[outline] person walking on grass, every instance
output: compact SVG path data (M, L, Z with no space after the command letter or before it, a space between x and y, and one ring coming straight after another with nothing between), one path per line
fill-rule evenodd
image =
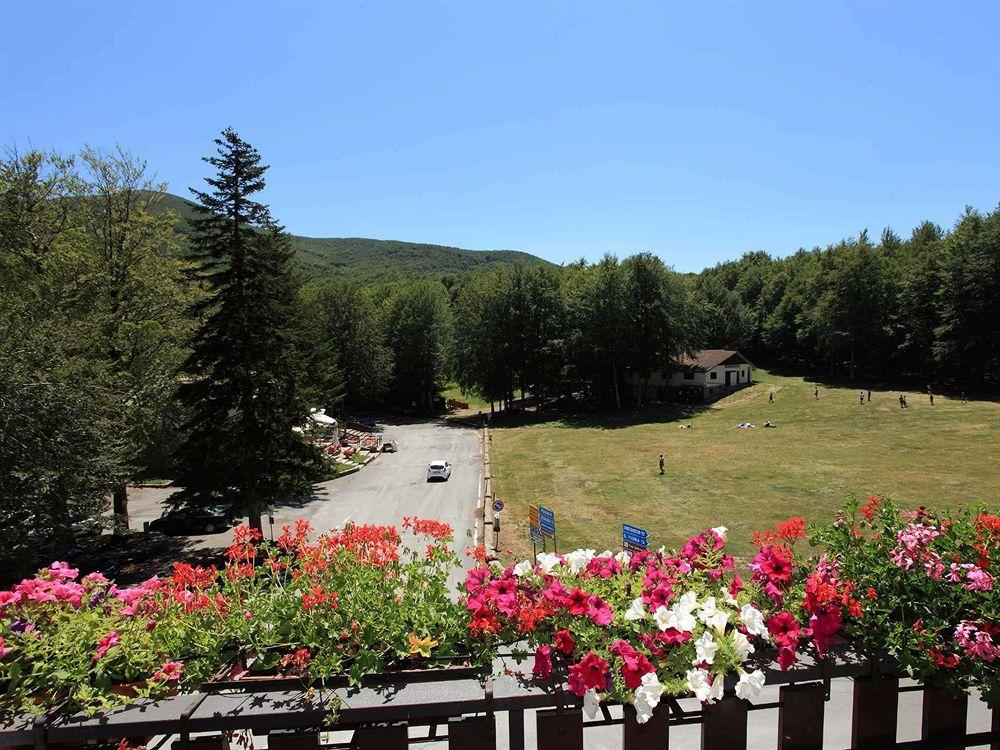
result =
M817 400L818 400L818 386L815 386L814 389L814 399Z
M934 407L934 396L933 392L929 392L929 397L930 405Z
M867 391L867 401L870 402L871 400L871 391L869 388Z
M665 462L664 455L660 453L659 460L659 471L660 475L665 475Z
M859 392L860 403L863 405L865 402L865 394L863 391Z
M773 403L774 399L773 398L773 392L769 392L769 403Z
M905 408L905 401L904 397L901 393L898 398L899 402L900 408Z

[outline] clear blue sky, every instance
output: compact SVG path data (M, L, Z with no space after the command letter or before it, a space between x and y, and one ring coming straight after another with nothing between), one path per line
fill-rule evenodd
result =
M1000 199L1000 2L698 4L644 3L485 4L230 2L54 3L1 1L0 6L0 143L72 151L83 145L122 146L145 158L178 195L201 180L214 134L231 124L272 164L265 198L292 233L314 236L363 236L449 244L473 249L521 249L557 262L650 250L684 272L757 249L783 254L891 225L903 235L925 217L949 227L967 204L990 211Z

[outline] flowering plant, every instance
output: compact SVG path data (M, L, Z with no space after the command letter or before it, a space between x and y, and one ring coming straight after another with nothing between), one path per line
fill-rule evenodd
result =
M237 542L228 550L231 562L221 584L222 594L232 603L227 628L252 659L252 669L300 675L310 681L346 673L355 685L367 674L386 670L448 665L457 660L470 661L483 645L473 643L463 621L463 611L449 594L449 580L460 561L451 547L451 526L431 519L404 518L402 533L395 526L351 525L322 534L315 542L309 542L310 526L300 520L293 529L285 526L277 542L260 544L249 529L238 530ZM249 564L255 557L263 561L256 565Z
M168 584L154 577L134 587L120 588L97 572L80 578L77 570L59 561L6 591L0 591L0 678L6 682L0 702L0 716L41 710L66 699L70 706L95 712L137 697L155 697L175 691L183 684L196 685L211 675L228 657L225 640L217 625L224 603L217 599L200 602L184 601Z
M534 563L526 560L511 567L482 566L467 573L465 604L471 616L470 627L477 634L502 642L525 641L535 648L533 674L548 680L555 669L566 668L569 691L584 698L584 708L593 713L602 697L634 704L639 723L647 721L663 695L677 696L691 694L706 702L721 699L726 676L737 676L736 694L747 699L758 693L764 682L763 672L749 668L748 658L769 635L758 604L763 595L760 585L744 586L734 570L734 559L725 553L725 527L717 527L689 540L679 552L600 553L582 549L563 555L540 553Z
M803 517L791 517L774 529L754 533L754 542L759 548L749 565L753 581L761 585L770 605L764 608L769 633L777 650L777 661L781 669L787 669L795 663L799 647L807 643L813 645L818 659L823 659L828 648L846 622L861 616L863 603L857 597L857 584L840 573L837 560L826 555L797 560L794 548L796 541L807 535Z
M863 503L852 497L832 524L817 529L813 540L826 546L827 557L865 602L857 617L844 622L844 632L864 651L891 653L911 676L958 694L977 687L992 707L1000 703L1000 593L994 579L996 558L1000 543L1000 516L987 514L983 508L967 508L954 515L902 510L886 498L870 497Z
M222 568L175 563L171 577L150 579L135 587L120 588L97 572L84 577L64 563L57 563L0 595L0 716L43 710L65 699L71 708L95 712L138 698L161 696L184 687L197 688L232 662L238 652L250 657L254 669L300 676L307 682L345 672L355 684L366 674L386 669L441 665L458 658L480 664L485 657L485 645L471 640L464 609L449 594L449 581L459 561L450 547L451 527L436 521L408 517L401 527L349 525L310 541L311 526L303 520L284 528L276 543L261 542L259 531L239 526Z

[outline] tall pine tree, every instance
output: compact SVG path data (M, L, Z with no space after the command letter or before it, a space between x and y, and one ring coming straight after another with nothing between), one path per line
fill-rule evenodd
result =
M292 252L287 236L273 219L267 206L251 198L265 187L266 166L261 164L259 152L228 128L216 139L217 155L204 158L217 172L207 179L209 191L192 190L199 203L200 217L192 221L190 259L209 294L198 310L202 319L187 366L188 380L178 394L190 411L185 440L178 453L183 502L209 504L224 499L259 528L261 511L275 498L309 488L319 456L293 429L308 414L305 393L308 360L298 316L297 283L292 270Z

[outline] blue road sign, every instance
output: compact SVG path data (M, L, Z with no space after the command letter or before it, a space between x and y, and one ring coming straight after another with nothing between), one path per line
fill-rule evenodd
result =
M492 503L492 507L494 511L498 512L502 511L504 507L504 503L500 500L496 500Z
M622 538L624 543L630 545L645 548L649 546L648 536L648 532L641 528L627 524L623 524Z
M529 526L529 532L530 538L533 543L539 544L543 544L543 535L541 531L538 527L534 526Z
M555 526L554 515L552 511L544 507L539 506L539 523L541 531L546 535L554 537L555 533Z

